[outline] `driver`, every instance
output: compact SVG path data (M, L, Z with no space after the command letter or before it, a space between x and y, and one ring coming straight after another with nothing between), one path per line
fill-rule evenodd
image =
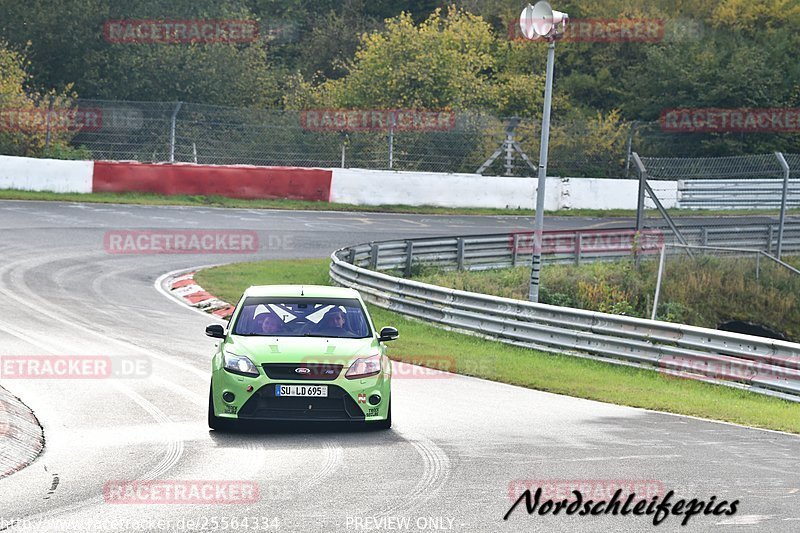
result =
M352 333L345 327L346 321L345 314L340 309L336 309L326 314L322 322L322 326L319 331L334 336L346 336Z

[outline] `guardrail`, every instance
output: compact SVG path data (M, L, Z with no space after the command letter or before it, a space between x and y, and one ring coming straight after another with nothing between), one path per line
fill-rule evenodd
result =
M800 401L800 344L684 325L535 303L450 289L389 275L377 270L398 270L410 274L416 264L434 265L441 268L484 269L523 264L518 244L520 233L375 242L341 249L331 254L330 277L335 283L357 289L367 301L384 308L440 325L522 346L597 359L613 363L656 369L665 373L741 388L794 401ZM572 254L572 260L597 256ZM581 232L574 232L574 242L581 242Z
M347 261L351 264L376 270L397 270L409 278L414 264L424 264L446 269L450 268L476 270L531 265L533 231L522 230L507 234L495 234L454 237L442 237L360 244L347 248ZM631 255L634 249L644 255L660 253L661 244L678 245L673 233L656 229L643 230L639 236L631 229L544 231L543 236L543 254L549 263L579 263L583 261L612 260ZM778 222L762 224L745 224L738 226L682 226L681 231L689 246L721 247L732 246L762 250L771 255L777 247ZM800 221L787 221L784 231L783 253L800 252Z
M693 179L678 181L678 207L685 208L727 209L737 208L748 209L779 209L781 205L783 186L783 179L754 179L742 180L738 179L728 180L713 179L709 180ZM789 180L787 191L787 208L797 208L800 204L800 180Z

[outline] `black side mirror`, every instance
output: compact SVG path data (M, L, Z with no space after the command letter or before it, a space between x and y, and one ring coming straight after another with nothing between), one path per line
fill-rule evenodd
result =
M207 326L205 330L206 335L210 337L224 339L225 337L225 331L222 325L217 324L213 324Z
M397 329L393 327L383 327L380 331L379 341L383 342L395 340L400 336Z

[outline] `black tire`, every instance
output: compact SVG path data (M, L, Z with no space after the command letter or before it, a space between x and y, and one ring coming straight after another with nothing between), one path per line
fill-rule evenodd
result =
M208 417L208 425L210 429L218 431L224 431L229 428L229 421L216 416L214 413L214 408L212 390L210 385L209 392Z
M376 422L371 422L371 427L380 430L387 430L391 428L392 424L392 420L391 401L389 403L387 417L387 419Z

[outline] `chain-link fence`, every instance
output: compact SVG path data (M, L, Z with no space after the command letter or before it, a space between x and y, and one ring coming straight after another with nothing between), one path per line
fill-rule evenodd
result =
M391 126L391 121L354 128L333 123L312 128L303 122L305 112L249 109L182 103L78 100L78 108L98 113L102 118L99 128L83 128L73 139L72 145L86 147L95 159L190 162L213 164L242 164L363 168L474 173L480 168L484 175L534 176L541 125L534 119L500 118L477 112L453 112L453 121L443 128ZM583 123L557 123L552 126L550 170L554 175L607 177L624 176L629 159L630 141L624 133L600 147L587 132L590 125ZM502 152L487 165L483 166L498 149ZM513 142L518 149L510 149L507 141ZM631 130L626 126L620 126L625 133Z
M42 103L32 112L40 121L35 127L38 145L51 146L56 134L68 139L78 156L97 159L172 162L366 168L442 172L480 173L485 175L536 176L541 128L538 119L526 117L498 117L475 111L363 110L316 110L298 111L249 109L176 102L144 102L79 99L71 103L62 102L51 121L53 103ZM626 121L613 113L583 120L565 121L556 117L551 125L548 175L568 177L637 177L631 158L633 151L664 160L662 168L673 174L652 175L651 179L670 179L668 175L691 175L693 179L715 179L706 172L730 176L741 171L746 178L765 175L746 166L748 159L730 158L729 168L714 159L704 167L702 162L678 164L674 156L710 156L770 150L797 152L800 147L800 135L792 133L729 133L673 131L663 122ZM28 143L0 142L0 152L9 154L60 157L51 150L31 150ZM20 112L0 106L0 137L13 134ZM311 112L320 120L313 124L307 118ZM66 118L75 128L60 127ZM403 117L411 117L411 123L403 124ZM380 120L371 120L377 112Z
M705 158L639 157L635 152L632 158L641 178L640 187L644 192L637 220L637 228L669 227L677 243L705 246L711 244L754 248L780 257L782 248L789 244L793 250L800 241L800 182L797 178L800 173L800 154L784 154L779 153ZM742 210L746 210L746 216L742 217Z
M93 159L205 163L367 168L443 172L481 173L486 175L535 176L541 130L539 120L521 117L496 117L480 112L433 112L410 110L291 111L237 108L173 102L136 102L79 99L72 110L59 109L58 121L76 122L70 144ZM620 177L627 176L635 127L628 123L560 122L552 123L549 170L552 176ZM36 129L49 138L55 123L50 120L51 111L44 104L33 113L42 116ZM386 120L355 125L345 122L355 114L370 116L380 113ZM308 113L334 116L332 121L311 126L306 119ZM414 122L422 115L423 121L403 125L403 117L412 116ZM432 128L423 119L432 117L435 123ZM441 116L447 116L451 119L442 123ZM25 153L15 153L11 155L36 155ZM3 145L1 150L12 153ZM46 151L42 155L55 155Z

